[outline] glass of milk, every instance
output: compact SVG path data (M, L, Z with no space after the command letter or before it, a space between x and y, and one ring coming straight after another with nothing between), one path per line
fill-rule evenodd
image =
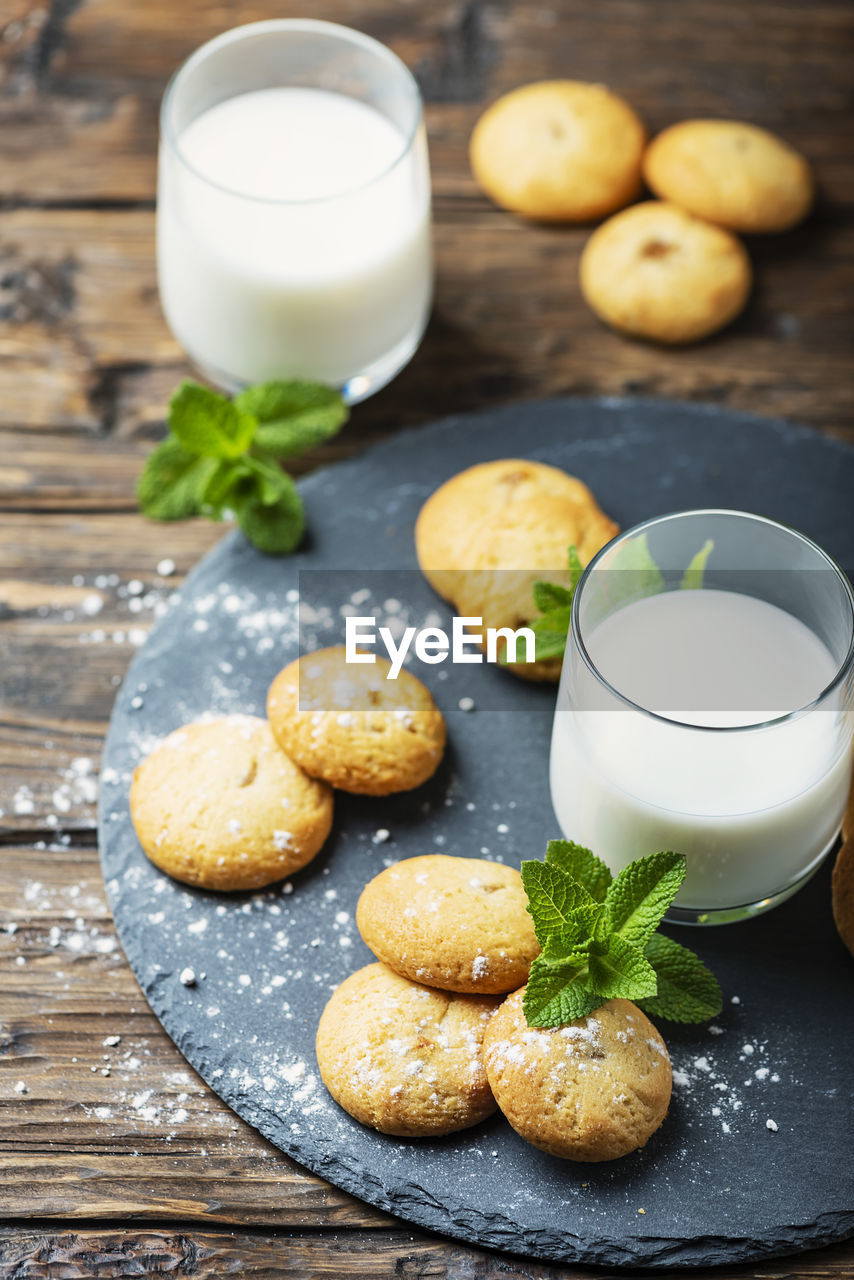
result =
M633 859L663 849L686 854L688 875L668 918L691 923L722 923L754 915L784 901L810 877L837 839L852 777L852 730L854 726L854 596L844 573L814 542L779 523L738 511L704 510L668 515L637 526L612 541L589 563L576 591L553 728L550 771L553 805L564 836L591 848L617 872ZM701 577L690 561L711 542L711 550Z
M421 99L414 77L391 51L367 36L335 24L310 20L271 20L232 29L199 48L175 74L162 103L157 216L159 291L168 326L206 377L230 391L263 380L301 376L340 388L350 403L367 397L388 382L411 359L426 326L432 295L429 168Z

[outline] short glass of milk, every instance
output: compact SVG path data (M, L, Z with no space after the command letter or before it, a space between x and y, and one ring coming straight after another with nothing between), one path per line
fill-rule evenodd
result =
M687 877L668 918L688 923L723 923L755 915L787 899L811 876L837 839L852 778L852 729L854 725L854 596L845 574L813 541L779 523L740 511L702 510L668 515L637 526L610 542L588 565L576 591L553 728L550 770L553 805L564 836L591 848L617 872L634 859L662 849L686 854Z
M226 32L198 49L175 74L162 101L157 216L159 289L164 312L171 331L203 374L229 391L263 380L301 376L338 387L350 402L361 400L388 382L411 359L426 326L432 297L429 167L421 98L412 74L390 50L363 34L328 22L290 19L259 22Z

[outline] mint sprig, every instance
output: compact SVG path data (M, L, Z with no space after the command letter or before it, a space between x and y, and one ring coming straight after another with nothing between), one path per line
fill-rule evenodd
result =
M293 458L333 437L345 423L350 413L339 394L323 384L300 380L266 382L246 389L232 400L193 381L184 381L170 400L167 437L149 455L136 489L141 508L148 517L162 521L181 520L200 515L217 521L232 512L246 537L263 552L286 555L297 547L306 528L302 500L292 478L280 467L281 460Z
M556 1027L592 1012L610 998L633 1000L652 1015L679 1022L699 1022L716 1016L722 1009L722 995L716 979L693 952L655 931L685 878L686 862L680 853L658 852L629 864L617 877L589 849L566 840L549 841L544 861L523 861L521 874L541 953L533 962L524 998L524 1012L530 1026Z
M535 655L537 662L563 657L570 625L572 601L584 568L574 544L568 549L570 579L568 587L545 581L536 581L533 586L533 602L541 615L529 623L535 635ZM641 533L624 543L611 566L611 571L618 570L631 576L614 580L624 584L609 599L610 608L658 593L665 589L665 580L649 549L646 533ZM708 540L692 558L684 572L679 586L683 589L696 589L702 586L706 564L714 546L713 540Z

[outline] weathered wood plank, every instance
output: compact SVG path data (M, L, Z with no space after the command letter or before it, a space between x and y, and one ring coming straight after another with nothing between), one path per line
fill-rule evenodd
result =
M362 29L389 44L415 70L427 99L437 191L466 195L474 190L465 162L465 143L481 104L505 89L532 79L563 75L605 81L629 97L653 128L696 114L739 116L781 130L815 159L824 189L833 200L854 203L854 182L844 144L853 18L844 0L795 7L784 0L758 0L739 7L725 0L705 0L676 8L666 0L620 0L606 6L562 0L532 6L523 0L495 0L491 3L386 4L381 0L336 0L323 15ZM93 0L58 6L49 23L42 0L13 0L2 46L0 120L6 163L0 169L0 196L25 200L150 200L154 192L157 103L170 74L195 46L232 25L269 17L304 16L305 8L297 3L186 0L178 11L166 0L130 6L123 0Z
M53 1231L42 1228L0 1231L0 1265L6 1264L15 1280L47 1280L60 1275L69 1280L117 1280L132 1275L191 1275L198 1280L221 1280L226 1276L252 1276L254 1280L283 1280L286 1276L305 1280L386 1280L393 1275L401 1280L549 1280L614 1280L623 1273L607 1268L571 1267L484 1253L460 1244L405 1230L351 1231L315 1236L294 1232L283 1235L171 1230L155 1227L123 1231L99 1229ZM742 1280L749 1276L761 1280L848 1280L854 1273L854 1246L849 1244L748 1267L729 1267L693 1273L701 1280Z
M175 1218L282 1225L373 1225L386 1219L305 1172L271 1146L220 1102L183 1059L148 1008L123 957L107 906L95 849L58 843L38 847L0 846L0 1214L4 1220L33 1216Z
M758 286L746 312L728 331L705 343L677 352L623 339L602 326L582 301L576 280L584 230L526 226L504 214L472 207L463 215L440 210L436 225L438 289L433 323L415 360L392 385L357 410L338 442L321 457L335 457L393 429L468 408L551 394L646 394L713 401L758 412L784 414L842 434L854 435L854 385L849 375L852 322L844 291L854 279L854 228L827 213L788 236L755 241ZM166 399L180 378L192 373L165 327L157 300L151 211L19 210L0 214L0 238L12 263L5 288L11 323L0 330L0 426L109 435L72 475L59 441L41 445L13 438L5 480L0 473L0 506L90 504L132 501L132 480L140 454L119 441L149 441L161 431ZM46 451L55 449L57 457L44 475Z

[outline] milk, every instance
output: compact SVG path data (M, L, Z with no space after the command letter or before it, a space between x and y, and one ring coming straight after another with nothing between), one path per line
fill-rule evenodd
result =
M584 638L592 664L623 697L680 725L632 710L597 682L575 647L569 644L554 726L551 761L552 800L564 835L592 848L616 873L633 859L663 848L685 853L689 871L676 905L704 911L754 904L781 891L815 867L838 834L851 776L850 730L840 723L840 700L832 695L818 708L775 726L762 723L812 703L835 677L837 666L825 645L800 620L767 602L727 590L675 590L632 602L595 626Z
M367 103L322 88L264 88L219 102L192 120L175 139L161 145L158 208L158 257L161 298L168 324L191 357L219 382L235 385L297 375L340 386L360 377L367 383L390 377L418 344L430 307L432 278L426 145L420 127L411 146L395 124ZM361 391L358 381L349 389L356 399Z

